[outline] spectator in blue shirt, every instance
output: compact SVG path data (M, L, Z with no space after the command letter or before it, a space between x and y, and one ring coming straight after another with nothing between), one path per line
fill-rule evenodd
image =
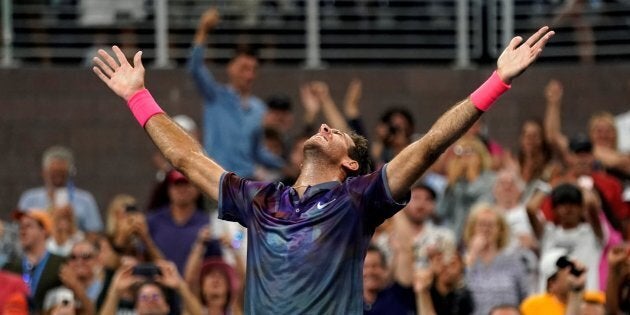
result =
M266 150L263 143L262 133L263 119L267 109L263 101L252 94L252 87L256 77L258 64L257 59L253 52L248 50L238 50L227 66L228 84L224 85L217 82L204 64L205 43L208 32L214 28L219 22L219 15L217 9L210 9L203 14L194 39L194 44L188 64L188 68L197 87L204 100L203 121L203 144L210 157L227 170L232 171L245 178L253 178L255 165L260 164L266 167L278 169L284 167L284 160Z
M94 198L90 192L80 189L75 186L72 178L75 172L74 156L69 149L61 146L54 146L47 149L44 153L42 159L42 175L44 182L44 186L30 189L24 192L21 196L18 203L18 209L24 210L31 209L48 209L59 208L71 205L78 226L80 230L88 232L100 232L104 229L99 210Z

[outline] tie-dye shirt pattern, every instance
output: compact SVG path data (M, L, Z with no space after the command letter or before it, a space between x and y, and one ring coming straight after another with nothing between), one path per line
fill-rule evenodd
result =
M343 182L328 182L309 187L301 199L293 188L279 183L260 182L245 180L232 173L223 173L221 180L219 207L219 219L235 221L248 228L248 249L244 312L251 314L363 314L362 291L362 268L367 247L376 227L401 209L405 205L394 201L388 189L385 166L376 172L363 176L350 178Z

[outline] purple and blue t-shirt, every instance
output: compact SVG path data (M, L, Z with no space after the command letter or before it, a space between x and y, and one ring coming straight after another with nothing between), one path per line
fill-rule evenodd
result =
M293 188L279 183L260 182L245 180L232 173L224 173L221 178L219 202L219 218L237 222L248 228L247 272L244 309L247 314L363 314L362 283L362 269L367 247L376 227L405 206L393 200L388 186L384 167L376 172L363 176L350 178L343 182L328 182L308 187L301 199Z

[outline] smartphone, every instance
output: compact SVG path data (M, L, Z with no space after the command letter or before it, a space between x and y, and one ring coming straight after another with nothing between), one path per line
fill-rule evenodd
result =
M162 274L160 270L155 264L151 263L144 263L134 266L132 273L134 275L145 277L150 279Z
M64 187L65 188L59 188L54 191L54 197L53 195L54 200L53 205L54 208L61 208L67 206L70 202L69 193L68 189Z
M583 272L584 274L584 269L578 269L573 262L569 260L567 256L562 256L557 260L556 265L559 269L563 269L569 267L571 268L570 273L576 277L579 277Z
M129 204L125 206L125 212L128 213L134 213L139 212L139 209L136 204Z

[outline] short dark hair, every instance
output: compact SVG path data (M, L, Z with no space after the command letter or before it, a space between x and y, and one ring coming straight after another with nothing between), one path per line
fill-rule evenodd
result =
M385 254L380 248L373 244L369 244L368 249L367 247L366 256L368 252L373 252L379 255L380 260L382 268L387 268L387 260Z
M568 204L575 205L581 205L583 201L582 193L579 188L572 184L567 183L559 185L552 190L551 195L552 207L556 207L560 205Z
M287 96L278 94L280 95L273 95L267 99L267 105L268 109L272 110L287 111L291 111L292 107L291 99Z
M237 45L235 49L234 53L230 61L233 61L237 58L241 56L249 57L258 60L258 53L256 49L249 45L243 44L241 45Z
M391 120L394 115L400 115L406 120L409 125L409 129L407 132L406 136L411 136L415 128L415 124L413 116L409 110L401 106L395 106L388 109L381 115L380 120L382 123L389 124L391 123Z
M417 189L421 189L427 191L429 194L432 200L435 201L437 197L437 194L435 190L430 186L426 184L420 180L419 180L411 186L411 190Z
M349 150L348 154L350 158L358 162L359 168L355 171L348 171L348 177L352 176L356 176L368 174L372 171L372 162L370 158L369 151L368 140L364 136L360 135L353 131L350 131L348 134L354 143L354 145Z
M591 153L592 151L592 143L589 138L589 137L584 134L578 134L570 139L569 146L569 148L572 152L577 154L582 153Z

